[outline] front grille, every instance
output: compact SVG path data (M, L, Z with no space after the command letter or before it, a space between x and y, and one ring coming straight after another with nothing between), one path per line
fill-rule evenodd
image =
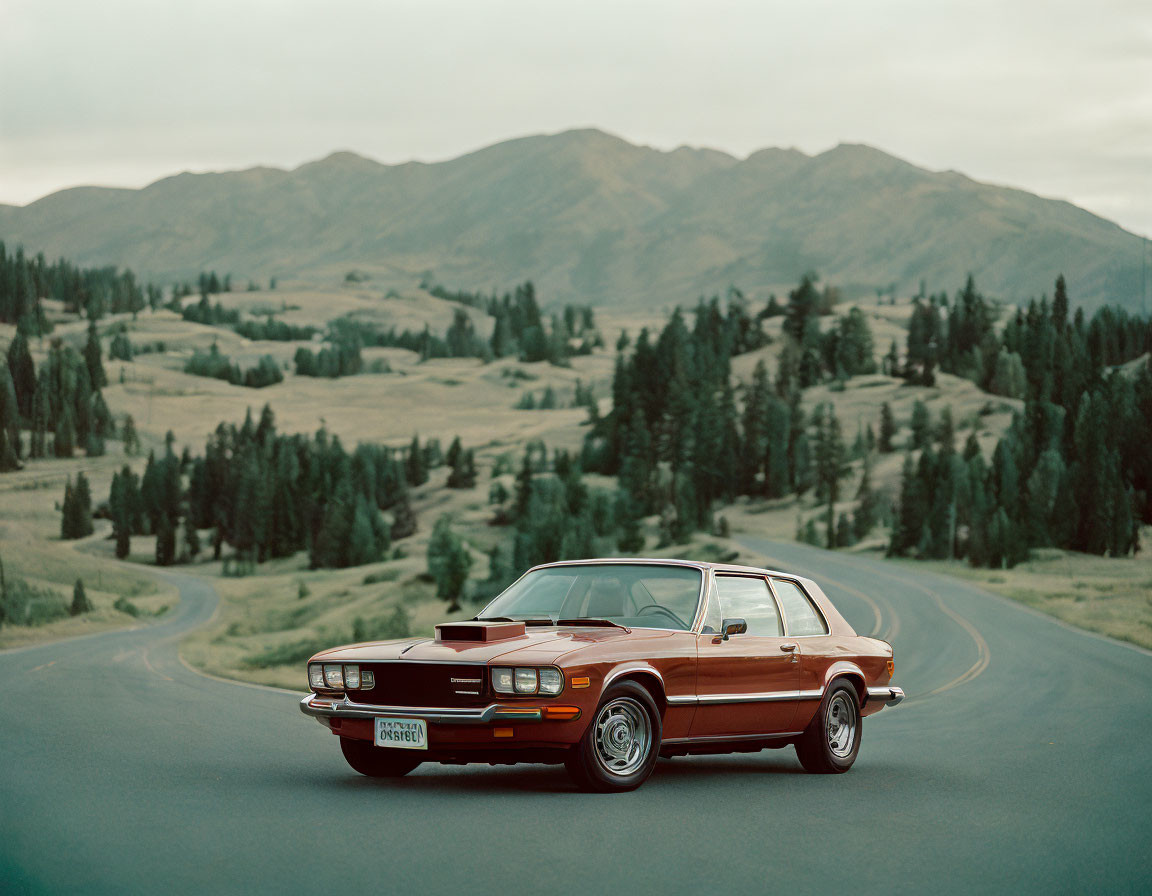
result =
M415 661L398 661L389 663L361 664L361 668L372 671L376 680L373 689L348 692L349 698L356 702L390 706L435 707L467 707L488 705L486 665L420 663Z

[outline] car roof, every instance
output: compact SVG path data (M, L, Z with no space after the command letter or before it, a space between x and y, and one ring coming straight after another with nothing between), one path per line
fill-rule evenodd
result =
M613 564L684 566L705 571L712 570L716 572L749 573L782 577L803 581L809 581L806 577L791 572L758 567L671 558L591 558L581 560L559 561L538 565L532 569L551 568L578 565Z

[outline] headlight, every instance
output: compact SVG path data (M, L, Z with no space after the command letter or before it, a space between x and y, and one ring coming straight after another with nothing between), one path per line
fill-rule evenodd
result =
M563 687L563 678L559 670L555 668L541 668L539 671L539 691L544 694L555 695L560 693Z
M493 690L498 693L510 694L514 692L513 677L513 670L509 668L492 668L492 682Z
M325 679L322 665L318 664L311 664L308 670L310 686L314 689L321 689L325 688Z
M342 674L342 667L339 665L324 665L324 676L327 687L331 689L342 690L344 686Z
M360 683L361 689L370 690L374 688L374 673L369 670L362 670L360 673L361 682Z
M527 667L512 668L504 667L493 667L490 672L493 691L499 694L517 694L521 695L540 694L553 696L562 692L564 685L564 678L559 669L552 667L537 668Z
M344 681L348 689L358 689L360 686L360 674L359 667L355 665L344 665Z
M519 694L531 694L536 693L538 688L537 681L537 671L533 668L517 668L515 671L515 691Z

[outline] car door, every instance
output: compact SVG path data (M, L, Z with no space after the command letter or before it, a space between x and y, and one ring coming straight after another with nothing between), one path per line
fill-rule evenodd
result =
M698 637L697 696L698 703L691 730L691 737L735 737L790 732L795 712L795 698L799 681L799 649L796 641L785 638L779 607L763 576L717 574L709 601L718 601L718 609L708 608L703 632ZM726 640L714 631L720 618L743 618L748 626L747 633L732 635Z
M821 702L823 686L829 667L838 660L851 658L852 654L844 649L841 638L831 636L826 620L798 582L775 576L770 579L772 590L783 613L787 636L797 643L800 657L800 674L799 687L802 697L797 703L797 714L793 722L798 730L805 728L816 712Z

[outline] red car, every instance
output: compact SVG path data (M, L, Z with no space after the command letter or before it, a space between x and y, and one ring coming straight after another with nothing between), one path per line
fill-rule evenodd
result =
M756 751L794 745L801 764L812 773L839 773L849 770L860 750L862 718L903 700L903 690L892 685L893 648L884 641L857 635L813 581L785 572L687 561L626 559L564 562L534 567L498 596L472 621L437 625L435 637L344 646L321 652L308 662L311 693L300 706L338 736L344 756L353 769L368 776L400 777L424 762L509 764L520 762L564 763L581 788L604 792L632 790L648 779L659 756Z

